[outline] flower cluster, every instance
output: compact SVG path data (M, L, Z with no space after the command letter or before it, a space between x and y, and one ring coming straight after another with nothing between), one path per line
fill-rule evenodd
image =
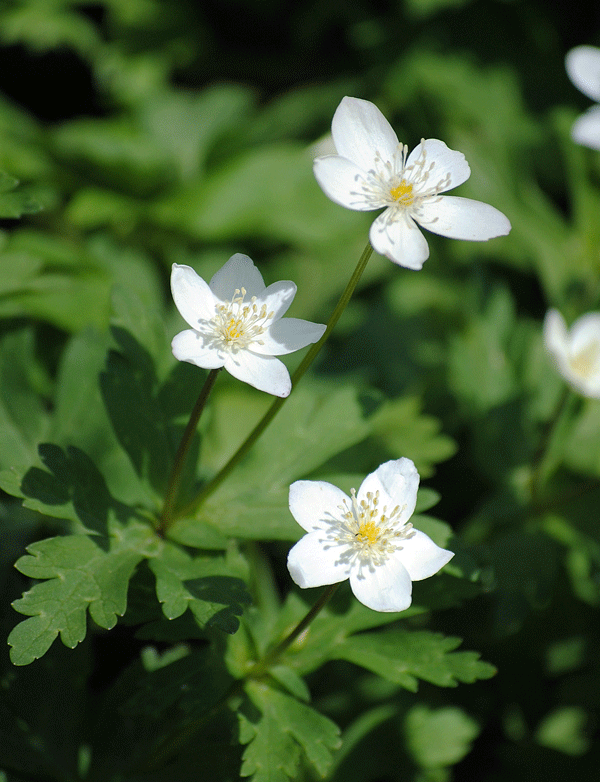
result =
M351 588L358 600L373 610L385 612L403 611L410 606L412 597L412 582L430 577L442 568L455 554L437 546L425 533L415 529L409 521L415 508L419 481L419 475L412 460L403 458L388 462L366 477L358 491L352 490L350 498L333 484L322 481L297 481L291 485L289 496L290 512L307 533L288 553L288 568L294 581L303 588L332 584L349 579Z
M494 207L471 199L442 195L467 180L471 172L464 156L437 139L424 140L409 154L377 107L368 101L345 97L334 114L332 132L336 154L319 157L313 162L316 179L329 198L345 207L361 211L385 209L373 223L369 234L372 247L398 264L419 270L429 254L427 242L416 224L447 237L479 241L509 233L510 221ZM413 461L403 458L380 465L350 497L331 484L321 481L296 481L290 488L290 512L307 533L289 552L288 567L293 580L302 588L333 584L348 579L356 598L376 611L393 612L405 610L412 602L412 582L434 575L455 555L440 547L409 522L415 508L419 477ZM190 327L176 335L171 343L174 357L206 369L225 368L230 374L260 390L285 398L291 392L291 380L286 366L276 358L319 341L327 328L323 325L284 316L295 295L296 285L286 280L266 287L261 274L247 255L235 254L207 283L189 266L173 264L171 286L175 305ZM180 469L175 467L171 495L175 496Z
M398 264L413 269L420 269L429 255L428 243L416 224L436 233L451 238L480 241L507 234L511 227L507 218L492 206L471 199L440 195L466 181L470 175L470 169L462 153L449 149L444 142L436 139L423 140L409 155L407 146L400 143L392 127L377 107L368 101L345 96L337 109L332 122L332 136L337 154L316 158L313 171L319 184L329 199L347 208L360 211L386 209L372 224L369 237L374 250Z
M561 314L555 308L547 312L544 323L544 339L546 347L553 357L559 371L566 381L586 397L600 398L600 312L588 313L576 320L569 331Z
M596 47L581 45L569 51L565 60L566 71L573 84L588 97L597 103L600 103L600 49ZM590 108L576 120L571 129L571 136L575 142L593 149L600 150L600 105L595 105Z

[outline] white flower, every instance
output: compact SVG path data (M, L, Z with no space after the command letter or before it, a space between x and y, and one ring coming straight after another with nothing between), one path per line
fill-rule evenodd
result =
M176 335L171 343L174 357L206 369L225 368L230 374L260 390L282 397L288 396L291 390L290 376L285 365L274 356L293 352L319 340L327 326L293 318L281 319L291 304L296 292L296 285L290 281L281 281L266 287L261 274L248 256L236 253L212 278L208 285L190 266L173 264L171 278L171 289L176 306L191 328Z
M429 255L428 243L415 223L435 233L452 238L480 241L507 234L511 227L507 218L495 208L479 201L440 194L461 184L469 178L470 169L462 153L449 149L442 141L435 139L423 140L408 156L408 148L399 142L394 130L376 106L368 101L345 96L336 110L332 123L332 134L337 154L318 158L314 161L314 172L319 185L331 200L349 209L367 211L386 208L371 225L370 241L374 249L394 262L411 269L420 269Z
M569 332L561 314L556 309L550 309L546 315L544 322L544 339L546 347L552 355L562 377L586 397L600 398L600 312L587 313L576 320Z
M288 568L295 583L304 588L337 583L349 578L352 590L358 600L373 610L387 612L406 610L411 604L412 582L430 577L446 564L455 554L437 546L426 534L413 528L409 520L415 508L419 476L412 460L402 458L395 461L388 461L365 478L357 494L353 489L350 497L332 484L321 481L297 481L291 485L289 497L290 509L295 519L308 533L288 553Z
M568 52L565 59L565 63L567 74L574 85L589 98L600 103L600 49L592 46L578 46ZM575 142L600 151L600 106L596 105L590 108L576 120L571 129L571 137Z

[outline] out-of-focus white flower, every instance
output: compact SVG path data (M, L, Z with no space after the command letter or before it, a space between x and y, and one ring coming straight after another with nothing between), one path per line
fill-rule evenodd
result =
M414 529L409 520L415 508L419 475L412 460L401 458L381 465L377 470L366 477L357 493L353 489L350 497L332 484L321 481L297 481L291 485L289 497L290 510L296 520L307 533L288 553L288 568L295 583L304 588L337 583L349 578L352 590L359 601L375 611L389 612L406 610L411 604L412 581L425 579L436 573L453 557L453 553L439 547L423 532Z
M224 368L235 377L263 391L281 397L287 397L291 390L290 376L285 364L273 357L293 352L319 340L327 326L293 318L281 319L291 304L297 289L292 281L281 281L266 287L261 274L248 256L235 253L212 278L208 285L190 266L173 264L171 278L171 289L176 306L191 328L176 335L172 342L172 351L176 358L206 369Z
M576 47L568 52L565 59L565 63L567 74L574 85L587 96L596 102L600 104L600 48L584 45ZM571 129L571 137L575 142L600 151L600 106L596 105L589 109L576 120Z
M544 322L544 341L547 349L552 355L559 371L565 380L585 396L600 399L600 312L587 313L575 321L570 330L568 330L564 319L557 310L552 309L547 312Z
M331 200L349 209L367 211L386 208L375 220L370 230L370 241L374 249L397 264L413 269L420 269L429 255L428 243L416 224L438 234L457 239L480 241L507 234L511 228L509 220L494 207L475 200L440 194L461 184L470 177L470 169L462 153L450 149L442 141L435 139L423 140L409 155L407 146L400 143L392 127L377 107L371 102L346 96L337 108L332 121L332 134L337 154L317 158L314 163L314 172L319 185Z

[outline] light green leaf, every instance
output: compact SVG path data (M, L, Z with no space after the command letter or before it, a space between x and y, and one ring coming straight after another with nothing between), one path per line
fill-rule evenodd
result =
M339 730L335 724L308 706L283 693L272 689L263 683L249 682L246 686L246 690L254 705L263 716L255 722L250 723L246 717L240 740L244 743L251 743L245 752L241 775L248 776L255 774L252 781L295 778L299 745L308 761L321 776L325 776L332 762L332 751L340 747ZM269 738L273 741L274 747L269 745Z
M386 402L375 412L372 418L373 433L377 440L383 442L391 454L407 457L413 460L422 477L429 477L433 472L433 465L452 456L456 450L456 445L451 438L440 433L440 424L438 420L421 412L421 400L416 397L404 397Z
M455 687L459 682L472 683L479 679L487 679L495 674L495 668L488 663L479 660L479 654L475 652L452 652L461 644L461 639L424 631L389 630L384 632L357 635L345 640L333 650L336 657L359 665L413 692L417 690L419 678L442 687Z
M354 389L346 385L336 389L304 386L295 391L246 459L231 476L200 508L194 519L183 519L173 526L172 537L181 543L194 545L194 535L198 522L217 529L221 534L244 538L296 540L302 532L289 512L288 503L289 486L291 482L314 471L334 455L365 438L369 431L369 425L365 418ZM239 396L226 396L222 399L217 398L212 427L207 434L206 450L215 453L215 438L226 437L221 430L235 429L239 414Z
M239 626L238 618L243 612L243 606L250 603L251 599L240 576L242 572L239 565L234 567L221 556L192 556L182 549L166 541L159 556L150 560L149 565L156 577L156 590L157 596L162 605L164 615L170 620L180 616L189 608L200 627L209 626L216 626L228 633L235 633Z
M17 561L15 567L27 577L46 580L35 586L12 604L19 612L31 617L17 625L9 636L8 642L12 646L11 659L15 665L25 665L42 656L60 633L62 643L73 649L86 635L86 611L100 627L111 629L125 612L129 580L152 537L151 529L138 523L131 523L128 527L119 529L119 534L105 539L82 536L55 537L35 543L28 547L28 554Z
M0 218L18 218L25 214L34 213L43 208L26 192L16 189L19 183L18 180L9 175L3 171L0 171Z
M422 705L416 705L408 712L405 722L405 729L408 746L415 760L422 768L429 769L443 768L458 763L470 750L472 743L481 731L476 722L461 709L454 707L439 708L434 710Z

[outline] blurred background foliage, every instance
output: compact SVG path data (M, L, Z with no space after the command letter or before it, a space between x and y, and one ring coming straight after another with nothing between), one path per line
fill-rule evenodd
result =
M499 669L494 679L448 691L423 683L417 696L344 662L331 663L308 680L316 705L343 728L345 740L329 779L361 782L598 779L600 666L600 401L575 399L552 447L558 471L543 496L529 497L532 467L563 390L541 341L541 320L548 306L558 306L569 319L600 306L600 157L570 142L570 123L590 103L567 81L563 63L566 50L580 43L600 44L600 5L525 0L315 0L298 3L270 0L4 0L0 6L0 283L0 468L35 463L40 441L79 446L98 460L115 496L134 504L145 497L127 495L131 469L110 428L97 380L110 347L109 320L130 330L142 348L157 360L156 376L140 375L157 399L167 405L170 378L180 395L169 415L178 420L186 413L181 391L197 382L193 373L173 377L168 341L182 326L167 289L171 263L188 263L207 278L235 251L250 254L268 282L290 278L299 285L292 315L325 322L365 244L370 216L343 210L324 198L312 176L311 161L340 99L347 94L375 101L410 148L423 137L438 137L465 154L473 173L458 194L489 202L507 214L513 226L510 236L481 245L430 237L431 257L418 274L373 257L358 293L322 354L310 383L352 382L376 410L367 433L343 441L344 453L330 459L325 472L363 474L387 458L409 456L442 499L434 511L455 529L450 547L471 557L482 575L483 595L434 615L427 626L458 636ZM93 635L73 652L56 643L45 658L26 669L12 669L3 651L4 714L18 704L29 704L18 718L55 773L22 779L66 779L64 756L76 756L81 779L88 769L86 726L99 696L144 645L125 628ZM5 495L0 502L3 636L18 620L9 605L29 583L11 567L29 543L64 529ZM264 408L260 395L224 382L206 427L205 470L227 449ZM212 743L202 778L236 779L240 761ZM199 779L183 758L172 779ZM9 742L0 751L0 765L16 763ZM146 671L167 665L147 649ZM160 480L155 473L143 492L152 497ZM128 694L134 672L118 685ZM285 555L286 545L276 543L274 557Z

